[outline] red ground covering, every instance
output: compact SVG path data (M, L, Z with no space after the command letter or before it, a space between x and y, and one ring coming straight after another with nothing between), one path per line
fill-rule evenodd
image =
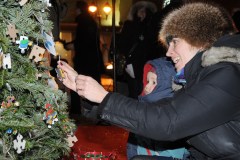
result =
M91 125L89 126L79 126L75 134L78 139L78 140L74 145L72 148L74 153L81 153L81 154L85 152L103 152L103 154L112 154L110 153L116 154L117 160L126 160L126 144L128 136L128 132L126 130L119 128L115 126L99 126Z

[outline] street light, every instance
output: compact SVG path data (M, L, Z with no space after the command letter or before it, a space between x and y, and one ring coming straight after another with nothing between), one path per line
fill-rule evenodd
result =
M93 2L89 5L88 9L91 13L95 13L97 11L97 7Z
M112 10L112 9L109 3L107 2L106 2L103 7L103 11L106 15L106 20L109 14ZM89 5L88 9L91 13L95 13L97 11L98 7L94 2L94 1ZM100 17L101 17L101 15L97 15Z
M108 17L108 16L112 9L109 3L107 1L104 5L103 10L106 15L106 20Z

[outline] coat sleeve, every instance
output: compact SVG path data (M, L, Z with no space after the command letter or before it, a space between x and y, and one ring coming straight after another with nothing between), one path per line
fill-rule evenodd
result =
M146 103L137 101L126 97L117 93L111 93L106 96L100 106L101 114L101 118L121 127L125 128L135 133L158 140L174 141L175 140L191 136L205 131L230 121L240 115L239 105L240 103L240 85L237 84L240 82L239 70L233 67L225 67L225 69L218 69L209 73L200 79L199 82L189 87L184 89L179 93L175 94L174 98L161 100L156 103Z

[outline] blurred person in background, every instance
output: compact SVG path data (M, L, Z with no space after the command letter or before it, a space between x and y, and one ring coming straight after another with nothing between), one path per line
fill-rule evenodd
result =
M142 81L143 69L144 65L147 61L158 57L157 54L152 52L151 49L153 44L150 41L152 34L149 33L153 32L150 29L151 19L153 15L157 10L157 8L155 4L151 2L145 1L139 1L132 5L130 9L129 14L127 19L124 23L122 28L118 36L118 40L116 45L119 53L124 55L126 60L126 76L128 87L129 97L137 99L138 95L142 92Z
M65 46L66 49L73 49L75 54L73 58L73 62L74 68L77 72L81 74L90 76L94 79L99 83L101 83L101 74L104 73L104 67L102 53L100 49L100 33L98 25L96 21L93 16L89 13L88 8L88 3L84 1L77 1L76 4L76 11L77 15L75 19L75 20L77 24L76 33L74 41L70 42L68 42ZM71 92L71 105L72 103L71 113L77 114L81 114L81 109L78 107L83 104L82 103L81 104L82 100L75 92Z

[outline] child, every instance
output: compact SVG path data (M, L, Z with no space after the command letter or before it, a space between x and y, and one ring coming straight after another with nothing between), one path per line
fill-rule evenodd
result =
M172 82L173 78L176 73L174 67L171 62L166 60L166 58L159 58L147 62L144 67L143 78L143 90L140 96L138 97L139 101L155 102L163 98L171 97L173 95ZM127 147L127 155L129 160L136 155L160 156L156 159L172 159L174 158L183 159L185 154L186 150L185 148L177 148L175 144L176 143L172 143L175 145L172 150L166 150L166 145L164 148L163 142L156 141L131 133L130 132Z

